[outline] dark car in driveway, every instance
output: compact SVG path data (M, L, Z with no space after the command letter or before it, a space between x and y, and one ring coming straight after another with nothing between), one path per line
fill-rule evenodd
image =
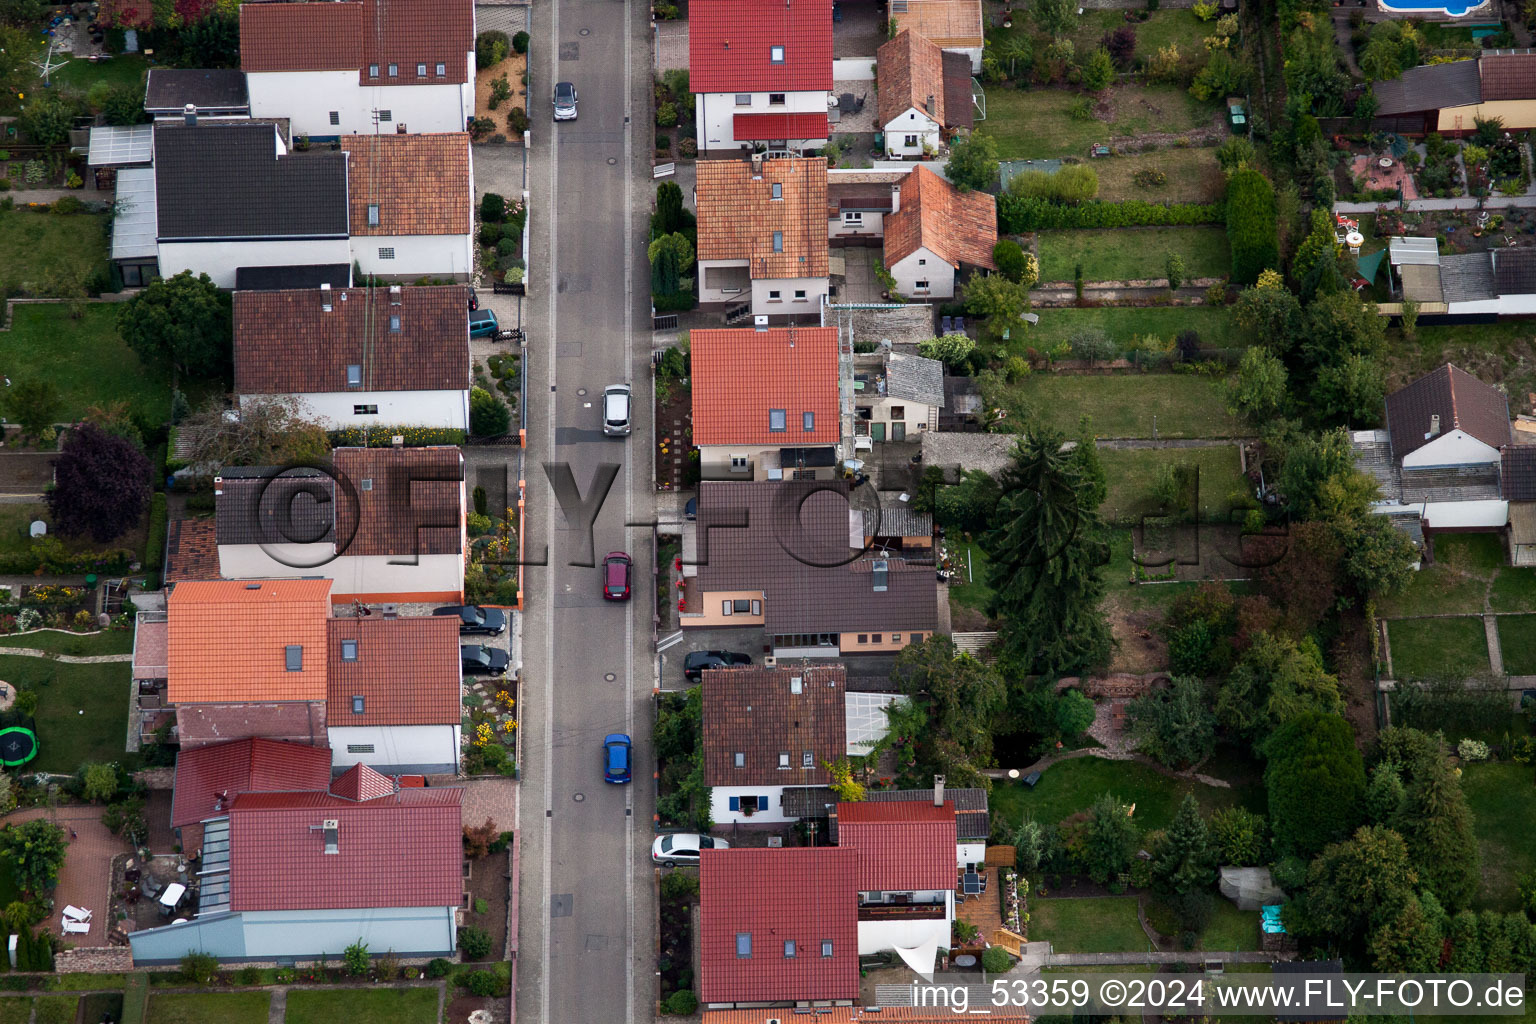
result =
M479 635L498 636L505 630L507 623L506 615L501 610L470 605L438 607L433 612L433 616L456 616L459 620L459 631L461 635Z
M498 333L499 325L495 314L491 309L476 309L468 312L468 324L470 337L493 337Z
M632 563L630 556L623 552L610 552L605 558L603 564L603 599L611 601L627 601L630 597L630 582Z
M700 682L703 669L751 665L752 657L741 653L719 650L692 651L684 659L684 677L690 682Z
M604 741L604 782L616 784L630 783L632 777L631 762L632 744L629 736L625 734L608 734Z
M504 650L480 645L461 645L461 668L464 675L500 675L506 672L510 661L508 653Z

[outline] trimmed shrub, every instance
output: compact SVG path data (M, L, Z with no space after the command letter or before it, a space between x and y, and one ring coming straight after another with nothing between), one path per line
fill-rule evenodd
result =
M529 33L525 31L520 31L512 37L511 44L513 51L519 54L526 54L528 50L530 38Z
M162 566L167 534L167 501L165 493L156 491L151 498L148 538L143 563L147 570L159 570Z
M698 1001L694 991L683 989L672 993L663 1003L662 1012L667 1015L687 1016L696 1012Z
M1220 204L1163 204L1134 200L1119 202L1092 201L1070 206L1043 199L1015 195L1010 192L997 197L998 230L1007 235L1041 230L1154 226L1177 226L1222 223L1223 209ZM1271 192L1271 211L1274 205Z
M506 201L501 195L487 192L482 198L480 208L480 215L482 223L500 223L506 218Z
M982 969L989 974L999 974L1004 973L1010 969L1015 962L1006 950L998 946L990 946L983 951L981 959Z
M490 954L492 945L491 936L485 930L472 926L467 926L459 930L458 941L459 947L466 958L473 960L483 959Z
M434 958L425 966L424 973L427 978L438 979L446 977L452 970L453 966L452 962L444 958Z
M1228 178L1226 198L1226 221L1232 260L1232 280L1239 284L1253 284L1263 270L1276 268L1279 262L1276 201L1274 187L1259 171L1244 166Z
M477 68L483 70L494 66L506 58L512 45L505 33L498 31L485 31L477 35L475 44ZM526 33L519 34L526 38Z
M466 987L473 996L488 997L496 995L499 988L499 982L495 973L485 970L480 970L469 973Z

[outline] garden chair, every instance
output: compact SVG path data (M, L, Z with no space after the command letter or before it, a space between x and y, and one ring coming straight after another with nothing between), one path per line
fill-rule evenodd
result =
M955 316L953 322L953 328L955 333L962 334L966 333L965 321L963 316Z
M946 315L941 317L941 332L946 335L952 333L953 327L953 321L951 316Z

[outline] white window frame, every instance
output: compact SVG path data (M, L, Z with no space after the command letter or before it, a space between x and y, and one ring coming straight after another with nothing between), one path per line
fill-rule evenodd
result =
M737 107L751 107L753 94L749 93L734 93L734 105Z
M864 222L864 215L863 211L844 211L842 215L844 227L862 227Z
M746 455L730 455L730 468L732 472L746 472L750 471L750 458Z

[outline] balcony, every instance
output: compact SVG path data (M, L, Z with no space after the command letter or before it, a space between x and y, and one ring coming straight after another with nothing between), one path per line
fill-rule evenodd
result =
M858 911L858 920L864 921L916 920L944 918L945 914L945 904L941 902L937 903L893 904L860 904Z

